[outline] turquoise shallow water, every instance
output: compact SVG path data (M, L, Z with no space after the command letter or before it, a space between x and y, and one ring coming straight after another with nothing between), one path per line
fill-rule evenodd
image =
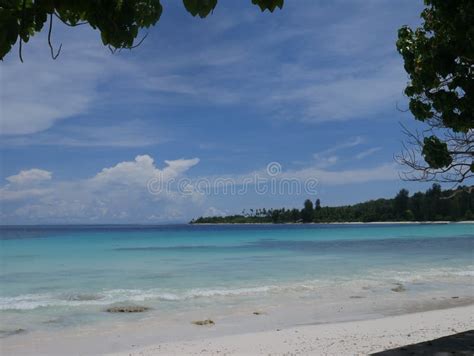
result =
M44 328L93 322L108 315L101 312L106 306L121 303L147 305L159 310L171 312L207 303L212 305L235 303L241 298L256 300L284 294L313 293L320 295L340 284L349 284L356 289L371 283L400 283L417 285L423 282L426 288L449 288L450 284L472 287L474 272L474 225L464 224L431 225L345 225L171 226L146 227L138 226L1 227L0 235L0 317L3 321L2 330L11 330L15 328Z

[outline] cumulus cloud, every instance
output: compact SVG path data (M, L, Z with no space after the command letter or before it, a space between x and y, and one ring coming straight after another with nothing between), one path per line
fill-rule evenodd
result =
M20 171L18 174L7 177L6 180L13 184L22 185L30 184L35 183L51 180L52 176L52 172L40 169L32 168L34 169L24 170Z
M110 168L105 168L94 177L91 180L91 182L110 183L115 182L126 184L136 184L141 185L145 184L152 178L157 178L168 181L179 176L200 162L198 158L189 159L165 160L167 166L161 170L156 167L153 158L148 155L138 155L134 161L122 162Z
M131 161L125 161L103 169L95 175L87 179L63 181L51 181L52 172L36 169L27 170L7 178L8 183L0 188L0 198L4 203L1 208L5 221L33 222L114 222L175 221L179 217L184 220L189 214L189 209L200 203L199 196L179 194L172 185L167 185L168 190L150 192L147 184L150 179L157 177L165 184L171 181L185 176L188 170L200 162L198 158L188 159L166 160L163 168L158 168L150 155L140 155Z
M4 187L0 189L0 201L15 201L34 198L35 197L43 196L51 192L51 189L39 188L31 188L23 189L19 190L11 189L11 187Z
M257 171L236 175L197 177L189 176L188 171L199 163L199 158L166 160L163 167L158 167L151 155L137 155L133 160L120 162L110 167L106 167L90 178L66 181L55 181L51 179L53 173L39 169L25 170L7 178L7 183L0 190L2 217L5 222L65 223L124 222L169 222L182 221L204 214L225 214L224 210L215 207L214 197L193 188L205 180L211 184L224 181L236 185L251 185L257 175L261 177L269 176L265 168ZM278 175L271 178L298 180L303 183L309 179L318 181L320 185L331 186L366 183L376 181L385 181L397 179L397 167L393 164L385 164L365 168L332 170L316 165L314 162L301 169L282 170ZM166 189L151 192L148 182L155 178L165 185ZM178 187L181 181L186 181L188 190ZM357 143L356 139L338 145L345 146ZM246 192L252 195L252 189Z
M162 143L170 134L162 132L161 125L174 131L184 142L194 127L187 120L199 118L211 134L219 136L220 125L214 132L216 108L232 111L234 107L246 110L239 120L245 121L243 126L261 118L295 120L294 126L335 122L372 119L377 117L386 118L382 113L394 111L396 101L402 98L402 89L406 80L401 60L394 46L396 31L401 22L419 21L412 1L337 1L324 3L307 1L304 5L288 2L284 11L263 17L252 6L235 16L237 5L232 2L219 3L219 12L204 21L191 21L186 17L185 31L179 31L165 23L150 31L149 39L131 53L124 51L113 56L100 43L98 32L82 27L65 31L58 23L54 36L55 41L65 43L58 61L51 60L44 33L34 37L24 49L25 63L20 63L13 50L4 61L0 75L5 85L0 88L0 108L2 145L55 145L72 147L71 152L80 147L115 147L106 155L122 154L121 147L143 147ZM193 207L203 204L201 195L181 195L175 189L150 195L145 186L150 179L158 178L166 182L183 177L199 162L199 158L171 160L157 163L151 155L140 155L135 158L101 169L86 179L58 181L52 179L52 173L35 168L9 177L0 191L0 198L10 203L0 208L12 217L48 222L166 221L170 219L185 219ZM376 152L374 148L362 151L363 138L356 137L318 152L299 169L284 170L280 176L300 179L315 178L325 185L357 184L396 179L397 171L395 165L383 164L354 168L352 163ZM227 176L239 184L256 172ZM326 144L334 131L327 127L317 144ZM169 0L168 8L185 15L181 5ZM208 213L218 214L222 204L209 203ZM199 148L209 150L214 144L202 144ZM239 145L234 152L253 149ZM190 32L194 34L194 41L187 41ZM72 158L70 172L74 176L74 166ZM196 135L199 142L206 135ZM264 167L257 173L266 174Z
M17 174L5 178L9 182L2 187L0 187L0 201L13 201L30 199L46 195L51 191L48 186L52 178L52 172L40 169L34 168L33 169L23 170Z

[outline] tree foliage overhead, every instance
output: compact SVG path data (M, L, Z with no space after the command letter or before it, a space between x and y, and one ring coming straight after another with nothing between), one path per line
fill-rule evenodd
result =
M411 146L420 147L419 154L423 157L425 162L418 163L416 153L404 153L400 160L414 170L421 173L415 179L461 182L474 174L473 158L474 152L474 0L425 0L426 7L421 14L423 22L422 26L414 30L406 26L401 28L398 33L397 49L403 58L405 70L409 75L410 80L404 92L409 98L409 109L416 119L428 124L428 129L422 134L409 134Z
M100 32L102 43L113 50L125 48L129 49L135 47L140 30L155 25L161 17L163 10L160 0L96 0L92 1L84 0L0 0L0 60L4 58L12 49L15 44L19 41L19 54L22 61L21 51L23 43L27 43L32 36L43 30L46 23L48 23L48 41L53 58L57 58L59 51L55 54L51 43L51 37L53 21L59 21L69 26L87 25ZM217 0L182 0L186 10L194 16L198 15L203 18L213 11L217 5ZM268 10L272 12L277 8L282 8L284 0L252 0L253 4L258 5L262 11Z

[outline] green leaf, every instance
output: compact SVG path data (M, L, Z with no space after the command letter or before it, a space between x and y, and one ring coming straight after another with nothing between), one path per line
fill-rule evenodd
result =
M268 9L271 13L274 11L276 7L282 9L284 2L284 0L252 0L252 3L259 6L262 12Z
M194 16L198 15L202 18L206 17L209 13L213 11L217 4L217 0L183 0L183 3L187 11L191 13L193 17Z
M442 168L447 167L454 161L449 152L447 144L435 136L431 136L424 138L423 147L422 153L426 162L428 163L431 168L438 169Z

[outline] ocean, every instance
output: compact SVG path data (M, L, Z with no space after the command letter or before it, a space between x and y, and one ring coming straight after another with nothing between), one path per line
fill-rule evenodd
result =
M7 337L19 331L48 330L89 325L99 322L182 315L189 311L204 310L203 317L217 312L228 313L237 310L263 310L290 305L316 305L323 311L342 305L360 305L359 314L395 314L423 304L428 309L432 303L442 302L471 301L474 297L474 224L453 224L269 225L181 225L159 226L29 226L0 227L0 336ZM150 312L131 315L106 313L104 309L114 305L138 305L150 307ZM312 322L316 314L306 315L306 322ZM320 321L330 320L330 314L320 316ZM353 319L358 313L350 313Z

